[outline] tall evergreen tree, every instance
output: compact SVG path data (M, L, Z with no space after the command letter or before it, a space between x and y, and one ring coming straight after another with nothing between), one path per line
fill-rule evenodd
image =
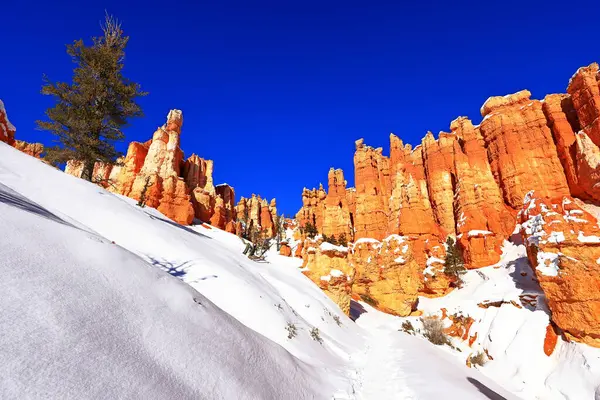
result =
M55 97L55 106L45 111L49 121L37 121L38 129L46 130L57 136L59 145L49 148L46 153L46 159L55 164L63 163L70 159L74 159L83 162L82 179L91 180L95 162L114 162L121 154L115 148L115 142L124 139L123 127L127 126L129 118L143 116L141 108L136 102L136 98L148 94L140 90L140 85L125 78L122 72L124 65L125 49L130 37L124 36L119 22L113 17L107 14L102 28L103 36L92 38L92 45L87 45L80 39L67 46L67 52L77 66L73 72L72 83L59 82L53 83L45 76L41 93Z
M449 236L446 242L446 252L444 272L446 275L454 277L458 286L462 286L462 275L466 272L466 268L464 266L464 260L461 252L453 238Z

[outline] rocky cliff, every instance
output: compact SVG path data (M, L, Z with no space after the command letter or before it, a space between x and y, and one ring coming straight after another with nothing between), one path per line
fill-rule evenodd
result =
M0 99L0 142L4 142L27 154L40 159L44 150L44 146L40 143L30 143L15 139L16 127L10 123L3 101Z
M575 197L591 201L600 201L600 76L597 63L577 70L569 83L566 94L550 94L542 101L531 99L530 91L524 90L507 96L490 97L481 108L482 122L475 126L467 117L460 117L450 123L450 132L440 132L437 139L429 131L416 148L405 144L395 135L390 135L390 156L385 156L382 149L367 146L362 139L357 141L354 159L355 189L347 188L341 170L330 170L328 193L322 188L302 191L303 206L296 216L301 228L313 223L320 234L339 236L342 232L354 243L349 245L348 261L353 267L353 292L367 297L381 309L405 316L413 309L418 294L441 295L449 290L451 282L431 260L444 258L443 244L448 236L455 237L465 259L465 266L471 269L491 265L499 261L501 244L512 234L527 193L534 189L538 198ZM311 269L310 256L305 256L305 267ZM405 256L403 250L410 251L411 256ZM426 256L417 254L425 248ZM412 251L417 244L422 250Z
M212 175L214 163L210 160L205 160L193 154L185 160L180 145L180 138L183 122L182 111L172 109L168 114L166 123L157 129L150 140L144 143L134 142L130 143L126 156L118 160L115 165L98 163L94 166L93 180L110 191L130 197L136 200L143 199L146 205L156 208L168 217L181 224L190 224L195 217L220 228L235 232L234 189L227 185L214 186ZM82 166L78 161L68 161L64 172L81 177Z

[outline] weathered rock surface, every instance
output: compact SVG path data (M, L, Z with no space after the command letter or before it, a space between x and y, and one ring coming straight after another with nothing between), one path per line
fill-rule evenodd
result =
M14 140L14 147L20 151L24 153L37 158L41 158L44 151L44 146L40 143L29 143L24 141L18 140Z
M533 191L528 197L520 214L521 234L525 242L530 263L543 290L552 315L551 319L563 332L567 337L600 348L600 250L600 230L596 218L581 208L571 196L562 196L550 198L538 197Z
M242 235L245 231L248 235L254 230L259 231L265 237L274 237L277 232L276 220L277 212L275 199L272 199L269 203L266 199L262 199L260 195L253 194L250 198L241 197L235 209L235 213L239 223L236 229L238 235Z
M303 273L319 286L340 308L340 309L349 316L352 284L354 272L347 258L348 251L347 247L335 246L319 240L315 241L307 239L304 245L305 249L304 254Z
M16 128L10 122L8 118L6 110L3 103L0 99L0 141L6 143L10 145L14 145L14 139Z
M144 143L134 142L130 143L126 156L115 165L96 163L93 174L93 180L113 192L125 195L139 201L142 197L146 205L156 208L168 217L181 224L190 224L196 218L230 232L235 232L235 197L233 188L227 185L213 186L213 161L200 158L194 153L184 161L184 154L180 147L180 138L183 122L183 116L180 110L170 110L166 123L155 131L151 140ZM77 176L81 176L82 167L80 162L73 160L67 163L65 172Z
M600 90L599 85L600 75L598 63L592 63L590 66L579 68L570 81L567 90L571 98L578 117L580 127L589 137L596 146L600 146Z
M449 290L450 281L443 273L443 260L445 253L444 246L432 236L428 237L391 235L381 241L370 239L359 239L353 244L349 255L350 265L355 271L352 292L379 309L385 312L401 316L406 316L416 309L418 295L433 296L445 295Z
M437 273L435 279L425 279L431 263L440 272L442 263L416 259L424 242L443 244L448 236L454 236L465 260L466 268L479 268L499 262L502 243L512 234L526 194L533 189L538 197L549 198L571 196L600 203L600 73L597 63L579 69L572 78L567 89L568 94L550 94L543 101L533 100L527 90L504 96L490 97L481 108L482 122L475 127L467 117L459 117L450 124L450 133L440 132L438 139L428 132L418 146L404 145L398 136L390 134L390 157L383 156L382 149L367 146L362 139L357 140L354 161L356 189L346 187L341 170L330 170L328 193L322 188L303 191L303 206L296 216L300 224L313 223L319 232L328 236L342 233L349 223L350 241L355 241L349 256L356 273L353 291L369 298L383 310L405 316L411 308L417 292L433 296L447 293L449 281ZM385 255L389 249L381 241L394 235L407 237L415 262L408 261L405 267ZM404 275L394 283L385 273L398 270ZM443 258L443 250L433 257L430 249L427 257ZM418 285L411 274L424 276ZM375 242L359 241L370 237Z
M530 100L530 92L525 90L515 94L501 97L491 97L482 108L483 121L479 127L485 142L493 174L501 189L506 204L515 209L522 207L524 196L531 190L537 190L541 196L551 196L570 195L566 179L551 132L547 125L546 118L542 110L542 103L537 100Z

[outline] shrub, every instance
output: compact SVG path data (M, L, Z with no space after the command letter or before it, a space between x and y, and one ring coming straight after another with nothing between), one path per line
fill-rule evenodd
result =
M340 316L334 315L333 317L334 323L335 321L337 325L340 326L342 325L341 321L339 317Z
M139 200L138 201L137 205L142 208L144 208L146 204L146 194L149 186L150 178L151 177L147 177L145 181L145 183L141 191Z
M288 331L288 339L291 339L297 336L297 329L295 325L296 324L288 323L285 329Z
M487 361L487 359L485 353L481 351L480 351L473 355L469 358L469 360L471 365L473 365L484 366Z
M442 320L435 318L432 317L428 318L420 318L423 325L423 333L424 337L428 339L432 343L436 345L451 345L450 341L448 337L444 332L444 325Z
M326 242L330 243L334 245L338 245L338 241L336 240L335 235L329 236L328 236L324 234L322 236L324 242Z
M322 338L320 336L319 328L313 327L310 333L312 339L322 344L323 342Z
M304 231L309 238L314 238L318 233L316 226L312 223L311 222L307 222L304 227Z
M405 320L402 324L401 330L406 333L412 335L416 334L413 326L411 322L407 320Z
M466 268L464 266L464 260L461 252L457 245L452 237L448 237L446 243L446 252L444 272L447 275L455 279L456 283L458 287L462 286L462 275L466 272Z
M348 247L348 242L345 234L343 233L341 233L338 237L337 241L340 246Z

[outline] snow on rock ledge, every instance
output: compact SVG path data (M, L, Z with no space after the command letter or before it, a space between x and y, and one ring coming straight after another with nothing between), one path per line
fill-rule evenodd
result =
M595 217L582 209L579 205L580 201L566 196L552 199L535 197L535 193L530 193L518 217L522 227L520 231L526 245L528 257L547 299L552 315L552 320L568 337L596 347L600 347L600 277L600 266L597 262L600 257L600 228Z

